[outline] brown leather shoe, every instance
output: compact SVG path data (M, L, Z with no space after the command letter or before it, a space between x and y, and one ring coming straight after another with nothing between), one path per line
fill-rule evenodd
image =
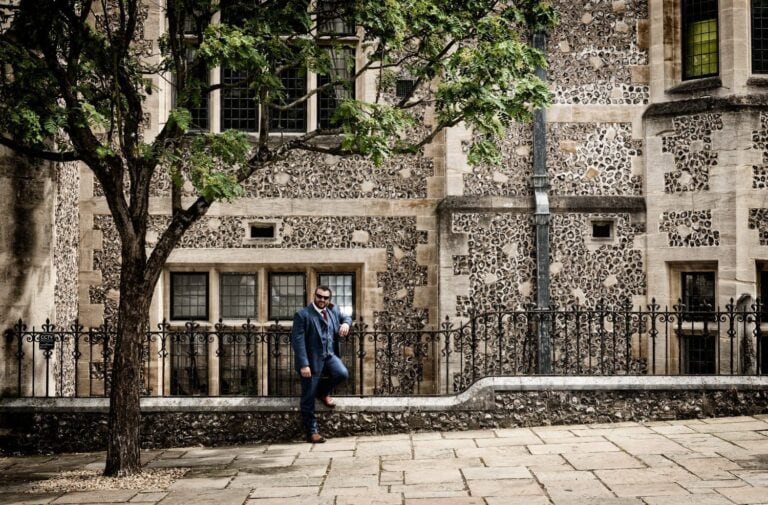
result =
M327 441L326 440L323 436L318 433L313 433L307 436L307 442L312 443L324 443Z
M335 408L336 404L332 397L329 395L319 398L319 399L326 407L331 408Z

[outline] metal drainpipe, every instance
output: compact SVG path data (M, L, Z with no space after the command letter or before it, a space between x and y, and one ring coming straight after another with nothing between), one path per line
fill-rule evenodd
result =
M549 264L550 258L549 236L550 210L548 192L549 187L546 160L546 118L544 109L539 109L534 112L533 133L533 162L534 172L532 178L532 186L534 191L535 201L536 255L536 278L537 308L541 317L537 326L538 348L538 374L551 374L551 320L546 312L550 306L550 271ZM533 47L542 51L546 51L546 34L542 31L536 31L533 36ZM536 73L539 78L546 81L546 71L542 68L537 68Z

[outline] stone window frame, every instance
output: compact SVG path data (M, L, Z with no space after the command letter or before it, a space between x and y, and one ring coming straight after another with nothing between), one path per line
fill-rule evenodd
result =
M282 220L278 219L273 220L268 220L246 221L244 224L243 245L248 246L272 244L278 245L282 243ZM273 227L274 231L274 237L251 237L251 227L264 228Z
M683 374L690 369L690 364L687 360L687 354L690 350L690 343L685 340L702 336L705 330L714 331L717 321L692 320L685 317L680 324L676 319L672 326L681 325L679 330L675 328L677 333L676 338L670 338L668 360L669 373L679 373ZM706 272L714 274L714 297L715 305L713 309L717 309L719 292L719 264L717 260L710 261L680 262L668 262L667 266L669 278L671 308L683 299L682 282L683 274L697 272ZM719 367L720 354L718 349L719 343L715 341L714 350L714 372L718 373Z
M616 244L618 240L616 231L617 225L617 219L608 217L593 217L588 220L587 241L594 245L600 246L607 245ZM594 234L594 229L596 225L609 225L609 237L596 237Z
M663 31L662 35L664 60L664 83L665 93L673 95L680 94L686 94L716 89L722 87L722 81L721 76L723 63L722 59L723 55L721 33L721 25L723 1L717 0L718 18L718 71L717 75L705 77L695 77L684 80L683 59L683 37L682 0L663 0Z
M352 75L356 74L362 56L361 43L362 37L357 30L354 34L343 33L339 34L319 33L315 35L319 44L331 47L333 43L337 44L341 47L353 49L354 66L352 71ZM298 136L320 126L320 105L321 93L317 92L304 103L304 130L290 130L270 129L270 136ZM196 130L217 133L222 132L223 109L222 104L222 89L217 89L209 93L204 101L207 108L207 127ZM208 70L207 81L209 85L214 86L221 84L223 67L213 67ZM319 75L315 72L305 71L304 76L306 85L305 90L314 90L317 85ZM241 130L255 137L259 134L260 114L260 108L257 103L256 120L257 128ZM353 98L358 96L361 85L361 75L355 79L351 92ZM171 86L170 106L174 108L176 99L175 87ZM216 12L213 17L212 23L218 23L221 17L221 12ZM307 4L309 8L321 0L316 0ZM193 37L188 37L191 44Z
M263 264L255 263L230 265L224 264L202 264L171 266L163 273L162 312L174 327L182 326L186 322L192 320L204 327L210 327L222 320L225 326L239 326L246 323L247 318L222 318L221 295L220 287L222 274L252 274L256 276L257 298L257 317L250 319L250 323L259 327L272 325L276 321L270 318L270 289L269 276L274 273L301 273L305 279L305 302L302 307L311 302L311 295L319 284L319 275L324 274L351 274L353 278L353 317L361 313L364 288L362 280L364 267L363 263L319 263L313 264L305 263L283 264ZM186 273L207 274L207 314L205 319L174 318L170 316L172 306L171 279L174 274L184 274ZM291 327L292 318L278 320L281 325ZM256 256L259 251L253 251Z

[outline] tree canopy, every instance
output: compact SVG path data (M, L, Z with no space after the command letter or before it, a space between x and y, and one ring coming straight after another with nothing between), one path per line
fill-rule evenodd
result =
M475 132L468 153L469 162L500 162L499 142L510 123L529 120L534 110L548 105L548 86L536 76L536 69L545 65L544 55L527 44L531 34L553 24L557 16L545 0L164 0L8 0L0 6L0 144L27 158L55 162L77 161L89 167L99 182L121 240L121 285L110 410L111 431L106 474L127 474L138 470L138 412L141 322L146 319L153 290L166 259L185 231L217 201L241 196L241 184L257 171L297 150L362 155L378 164L391 155L416 153L445 128L463 124ZM171 219L151 252L146 248L150 189L158 174L167 173L173 180ZM247 128L236 121L211 129L209 104L213 96L236 97L250 112ZM173 106L159 112L147 99L164 87L172 87ZM302 115L312 100L324 103L312 125ZM357 97L355 85L363 80L373 82L374 96ZM188 182L196 191L193 200L182 200L180 188ZM149 114L161 114L153 131L147 119ZM423 110L431 110L434 118L425 128Z

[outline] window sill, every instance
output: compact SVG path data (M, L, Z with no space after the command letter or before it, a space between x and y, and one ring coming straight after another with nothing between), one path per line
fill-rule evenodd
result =
M716 76L715 77L711 77L685 81L666 90L666 94L682 94L686 93L716 89L722 87L722 82L720 78Z
M747 86L753 87L768 88L768 76L764 77L752 77L748 78L747 82Z

